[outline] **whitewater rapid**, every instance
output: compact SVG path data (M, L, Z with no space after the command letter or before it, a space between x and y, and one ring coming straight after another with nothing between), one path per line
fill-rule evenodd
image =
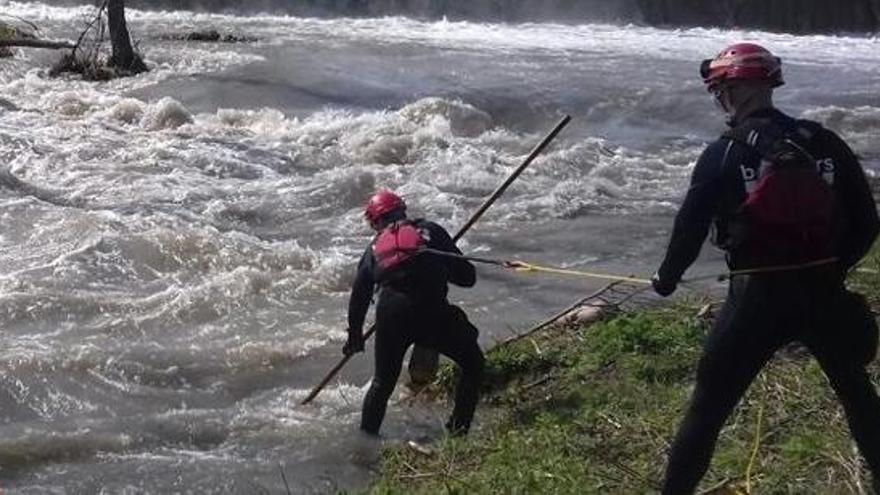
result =
M460 244L466 251L585 269L647 275L655 268L694 161L724 126L695 73L698 62L734 39L759 39L785 59L788 84L779 93L780 106L794 114L816 119L843 133L874 176L880 168L880 41L869 37L796 36L700 29L671 31L633 26L422 22L406 19L313 19L130 10L129 22L153 71L135 78L99 83L45 77L55 54L29 50L0 63L0 442L0 481L21 493L214 492L252 493L258 486L283 491L279 462L299 493L363 486L376 449L353 435L371 360L362 357L309 408L297 403L338 356L344 334L347 291L357 258L371 235L360 216L364 199L381 186L404 194L414 214L428 216L455 231L564 113L577 120ZM469 310L487 345L552 313L595 287L590 281L519 277L481 267L478 289L452 293ZM47 36L71 38L89 9L0 0L0 11L39 23ZM384 429L388 442L441 431L443 410L394 406ZM259 38L257 43L217 45L169 41L166 35L208 28ZM721 268L718 254L708 250L697 271L712 272Z

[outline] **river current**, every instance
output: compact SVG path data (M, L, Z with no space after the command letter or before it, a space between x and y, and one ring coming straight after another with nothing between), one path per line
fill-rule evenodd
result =
M596 271L649 275L660 261L674 214L701 148L723 131L723 120L696 75L698 63L734 40L759 40L784 59L787 84L777 92L781 109L820 121L845 136L874 176L880 171L880 40L870 37L799 36L703 29L667 30L637 26L426 22L402 18L328 19L128 10L128 21L152 71L138 77L101 83L47 78L46 70L59 54L26 50L0 64L0 484L16 493L256 493L264 489L283 494L282 469L297 494L361 487L370 479L378 445L356 435L360 403L369 380L371 360L361 355L310 407L297 404L338 357L344 337L347 292L357 260L371 235L361 216L364 200L378 187L394 188L408 200L412 215L432 218L454 232L564 113L576 120L460 243L466 252ZM480 328L486 346L549 315L598 286L597 282L518 275L480 266L478 288L452 292ZM0 13L24 17L40 25L45 37L75 38L90 9L0 0ZM392 405L384 429L386 443L441 433L445 411L441 408ZM254 43L212 44L168 40L169 35L210 28L260 39ZM722 271L720 255L708 247L693 273Z

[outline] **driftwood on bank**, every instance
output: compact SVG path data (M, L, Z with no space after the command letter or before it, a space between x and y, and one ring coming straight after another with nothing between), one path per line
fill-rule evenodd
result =
M0 38L0 47L26 47L50 49L73 49L76 45L68 41L56 41L27 38L22 38L4 39Z

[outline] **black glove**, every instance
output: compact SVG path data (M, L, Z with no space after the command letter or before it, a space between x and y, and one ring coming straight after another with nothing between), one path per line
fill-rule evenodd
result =
M655 273L651 280L654 289L656 293L663 297L666 297L674 293L677 287L677 282L673 282L662 280L659 275L659 273Z
M345 356L350 356L359 352L363 352L365 347L363 335L360 332L356 333L349 330L348 335L348 340L344 345L342 351Z

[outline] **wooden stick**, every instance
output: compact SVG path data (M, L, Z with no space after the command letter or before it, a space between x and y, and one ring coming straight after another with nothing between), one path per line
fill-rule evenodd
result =
M482 216L522 173L543 151L570 122L572 117L566 115L557 125L532 151L526 159L507 179L501 186L499 186L477 211L459 231L453 239L455 241L459 240Z
M67 41L56 41L21 38L12 38L10 39L0 39L0 47L26 47L52 49L71 49L75 48L75 45Z
M562 311L547 319L523 333L519 334L512 338L501 342L500 345L506 345L517 341L534 334L555 323L568 314L592 300L597 299L613 288L621 283L616 281L604 286L600 289L584 298L580 299Z
M571 121L571 117L566 115L556 126L532 151L525 160L493 193L470 218L454 237L454 241L459 240L483 215L524 171ZM300 404L303 405L310 403L329 383L348 362L353 355L348 355L343 357L337 365L333 367L321 381ZM368 341L377 329L374 323L364 335L364 341Z

